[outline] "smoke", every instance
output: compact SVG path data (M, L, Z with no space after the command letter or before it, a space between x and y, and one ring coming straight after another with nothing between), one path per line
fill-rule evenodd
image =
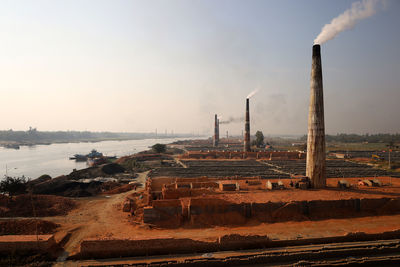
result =
M247 97L247 99L248 99L255 95L259 90L257 89L253 90Z
M323 27L321 32L314 41L314 44L322 44L336 37L340 32L351 29L360 21L373 15L377 12L378 7L382 0L361 0L363 1L356 2L352 4L351 8L346 10L342 14L335 18L328 24Z
M230 117L226 120L218 122L221 124L225 124L236 123L243 122L244 121L244 117L243 116L241 117L232 117L232 116Z

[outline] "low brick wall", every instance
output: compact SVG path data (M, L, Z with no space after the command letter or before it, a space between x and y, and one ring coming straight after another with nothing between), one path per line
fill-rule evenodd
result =
M173 199L169 200L155 200L152 202L152 206L144 207L143 214L143 219L144 223L155 224L162 226L169 227L177 227L181 225L183 220L182 211L183 210L181 201L178 199Z
M215 192L214 188L197 188L193 189L187 188L176 188L178 189L173 188L169 188L165 187L162 191L162 199L167 200L178 200L179 202L179 198L189 197L193 197L207 195L214 194Z
M306 154L299 152L243 152L217 151L201 152L195 151L197 152L188 152L180 156L181 159L265 159L269 160L280 159L292 160L305 159Z
M56 245L53 235L7 235L3 236L0 236L0 254L11 253L17 253L38 252L48 252L52 247Z
M82 241L80 249L80 258L104 258L128 256L143 256L163 254L168 254L187 253L218 250L217 242L207 242L197 241L187 238L181 239L168 238L164 239L156 239L134 240L100 240L90 239Z
M130 240L105 240L87 239L82 241L79 253L76 258L100 258L123 257L176 254L183 253L199 253L221 251L227 251L243 249L253 249L301 245L320 244L343 242L365 241L389 239L396 239L400 238L400 230L386 232L373 234L360 233L350 233L344 236L337 236L318 238L308 238L292 240L272 240L265 236L252 235L244 236L234 234L222 236L214 240L210 240L209 242L194 240L188 238L176 239L172 238L160 239Z
M362 199L330 200L322 201L323 200L283 202L251 203L233 203L217 198L208 197L190 198L185 207L181 200L177 199L153 201L153 207L146 207L144 210L144 222L154 224L161 225L168 220L170 227L178 227L187 222L191 225L197 227L220 225L242 225L246 223L248 219L255 219L260 222L267 222L271 223L275 222L292 221L317 220L335 218L343 218L378 215L391 214L400 212L400 198Z
M190 197L191 195L191 189L189 188L163 188L162 191L162 198L165 200L169 199L172 200L174 199L177 200L181 197Z
M203 188L218 188L219 186L220 185L216 182L212 182L210 181L208 182L193 182L191 183L192 187L192 189Z

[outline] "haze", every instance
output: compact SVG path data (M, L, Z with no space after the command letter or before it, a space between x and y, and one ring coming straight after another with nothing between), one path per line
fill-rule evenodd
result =
M353 1L205 1L149 1L19 1L0 1L0 57L1 129L26 130L30 126L43 130L78 130L126 132L152 132L157 128L159 132L170 132L211 134L215 112L223 118L244 116L246 96L256 88L260 91L250 99L252 131L261 130L266 134L305 134L307 130L307 118L310 83L311 51L313 42L323 26L351 6ZM324 85L326 133L399 133L400 65L400 1L385 1L383 10L373 16L358 23L354 29L340 33L336 38L322 45L322 62ZM227 129L232 134L241 134L244 123L231 123L220 127L222 137Z

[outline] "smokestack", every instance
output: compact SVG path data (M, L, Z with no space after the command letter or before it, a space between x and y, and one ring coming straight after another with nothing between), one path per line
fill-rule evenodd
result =
M219 133L220 133L219 129L219 125L220 123L218 117L217 120L217 146L219 143Z
M324 188L326 185L325 140L324 119L323 87L322 76L321 56L320 51L320 45L314 45L312 55L312 63L310 89L310 98L308 122L307 156L306 169L306 174L311 180L312 188Z
M249 98L246 98L246 106L245 123L245 127L244 144L244 152L250 152L250 123L249 106Z
M216 113L215 116L214 130L213 143L213 147L217 147L219 142L219 121Z

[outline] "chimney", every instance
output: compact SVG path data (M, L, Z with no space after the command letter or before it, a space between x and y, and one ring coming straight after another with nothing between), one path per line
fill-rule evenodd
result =
M323 87L322 76L321 56L320 51L320 45L314 45L312 55L312 63L310 89L310 99L308 121L307 157L306 164L306 174L311 180L312 188L324 188L326 185L325 140L324 119Z
M244 144L244 152L250 152L250 123L249 106L249 98L247 98L246 101L246 108L245 123L245 127Z
M213 143L213 147L217 147L219 142L219 121L216 113L215 115L215 119L214 130Z
M217 146L219 143L219 132L220 134L219 129L219 120L217 117Z

